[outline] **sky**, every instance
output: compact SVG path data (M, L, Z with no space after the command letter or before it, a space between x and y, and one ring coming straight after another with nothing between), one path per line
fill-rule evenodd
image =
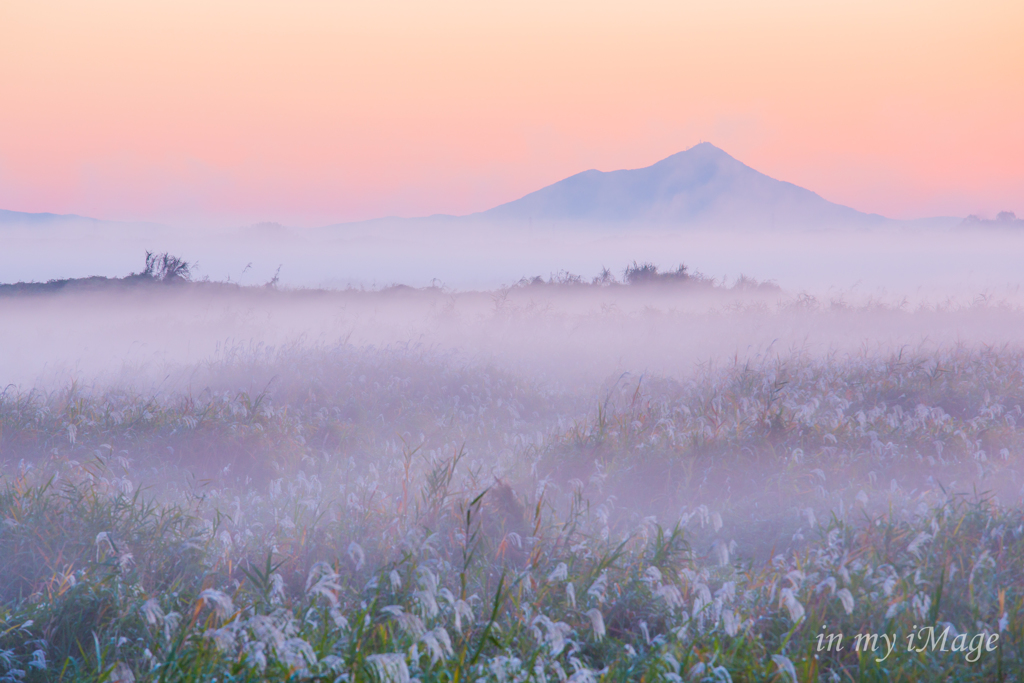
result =
M76 214L115 220L208 221L239 225L265 220L306 227L390 215L461 214L488 209L584 169L640 168L706 140L760 171L816 191L829 200L896 218L994 213L1007 209L1024 215L1024 2L737 0L690 2L332 0L261 1L1 0L0 5L0 209Z

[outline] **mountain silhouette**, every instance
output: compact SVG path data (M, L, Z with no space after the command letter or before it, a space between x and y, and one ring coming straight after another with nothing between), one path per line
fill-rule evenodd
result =
M51 230L93 231L97 230L108 231L149 232L166 229L162 224L142 221L123 221L107 220L72 214L37 213L23 212L0 209L0 229L29 229L44 234Z
M95 223L102 222L95 219L72 214L29 213L0 209L0 225L45 226L84 222Z
M576 224L582 226L628 227L632 226L785 229L867 228L877 226L952 227L961 223L961 218L947 217L895 220L829 202L814 192L756 171L706 141L645 168L605 172L589 169L492 209L464 216L438 215L416 218L389 217L327 225L317 230L334 231L341 228L369 234L415 226L443 227L461 225ZM17 226L39 228L52 226L133 227L164 228L154 223L123 223L73 215L30 213L0 210L0 227Z
M870 226L885 223L888 219L876 214L868 214L828 201L811 191L787 182L776 180L747 166L706 141L645 168L605 172L589 169L513 201L474 215L480 218L499 220L533 220L566 222L671 224L746 227L797 227Z

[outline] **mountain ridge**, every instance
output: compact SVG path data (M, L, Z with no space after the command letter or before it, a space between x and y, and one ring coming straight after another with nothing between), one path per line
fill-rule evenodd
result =
M24 212L0 209L0 224L30 224L35 225L51 223L70 222L75 221L108 222L102 220L74 214L58 214L46 212L35 213L31 212Z
M865 213L826 200L814 192L785 181L776 180L744 164L710 143L704 142L643 168L604 172L592 169L569 177L512 201L473 215L482 218L505 220L535 219L576 222L673 224L678 225L721 225L775 227L814 227L818 225L878 226L891 220L880 215Z
M867 228L885 226L954 227L965 220L958 217L934 217L909 220L892 219L828 201L811 190L769 176L753 169L707 141L642 168L605 171L593 169L583 171L493 208L461 216L442 214L412 218L388 217L334 223L314 230L358 227L367 230L413 224L430 226L479 223L637 227L783 229ZM21 225L35 227L76 224L163 227L158 224L112 221L71 214L25 213L0 209L0 226Z
M85 225L92 227L132 228L139 227L150 229L165 229L165 225L158 223L146 221L126 221L102 219L74 214L58 214L47 212L24 212L0 209L0 226L42 228L60 226Z

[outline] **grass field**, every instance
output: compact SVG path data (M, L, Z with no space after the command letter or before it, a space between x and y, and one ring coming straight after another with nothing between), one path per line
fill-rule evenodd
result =
M0 676L1 680L436 681L1008 681L1024 679L1024 509L1022 499L1024 349L953 342L918 348L758 353L689 366L688 372L609 373L581 382L432 345L358 344L350 342L246 347L195 367L188 383L162 387L128 382L9 387L0 398L0 577Z

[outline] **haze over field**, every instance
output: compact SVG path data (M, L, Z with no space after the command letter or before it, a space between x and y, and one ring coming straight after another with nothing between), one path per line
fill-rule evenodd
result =
M821 358L833 354L921 352L964 345L973 347L1016 345L1024 335L1022 299L955 301L929 306L858 303L840 297L817 300L776 290L716 290L706 287L604 287L535 285L488 292L456 293L438 289L293 293L256 290L244 291L99 291L87 289L52 295L0 296L0 315L11 330L0 342L0 373L5 385L56 389L72 381L100 386L126 382L139 387L175 391L194 384L195 368L242 353L335 346L341 342L360 348L416 349L453 355L463 363L503 368L552 386L594 387L621 372L683 378L707 362L718 365L795 352Z

